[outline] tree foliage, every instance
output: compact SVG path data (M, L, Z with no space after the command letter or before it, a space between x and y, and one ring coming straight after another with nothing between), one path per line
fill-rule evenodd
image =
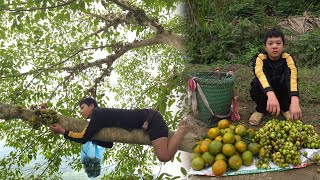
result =
M304 44L305 37L300 37L302 34L294 35L298 41L291 41L292 32L279 24L288 17L306 15L319 17L320 9L320 5L319 1L313 0L307 0L296 2L292 0L278 1L255 0L227 1L208 0L200 1L187 0L188 14L188 18L186 26L186 35L188 50L189 62L193 63L206 64L218 63L229 64L233 63L244 64L249 64L252 58L263 49L263 44L262 40L265 32L272 27L282 28L287 36L288 44L288 49L295 53L301 53L300 48L296 48L295 44ZM301 62L302 66L306 64L306 60L300 59L298 55L296 60ZM307 56L303 51L304 56L312 57L315 52L309 52ZM317 46L316 42L309 45L312 46ZM314 31L320 31L319 27ZM316 32L312 35L318 36Z
M313 31L307 32L301 35L296 39L290 42L290 50L292 50L292 54L295 54L299 64L309 67L314 67L319 65L320 61L320 47L319 43L320 39L320 30L318 31Z
M176 127L180 113L174 113L171 109L173 104L179 102L177 94L184 91L180 74L183 68L181 52L185 50L184 39L181 35L181 18L174 13L179 1L168 1L154 0L132 1L112 0L108 1L90 0L79 1L75 0L58 1L46 0L17 0L13 1L0 1L0 65L0 102L27 107L31 105L47 102L49 106L65 116L80 117L77 105L78 100L85 96L92 96L98 99L101 106L111 106L111 92L115 94L115 99L120 103L112 105L121 108L142 108L147 107L158 109L164 116L171 129ZM32 129L25 121L11 120L0 120L0 140L5 140L5 146L16 148L0 161L0 177L7 179L34 179L46 177L57 180L62 173L59 169L63 156L71 157L69 164L74 170L79 170L81 166L79 155L81 145L67 141L61 137L53 136L46 127L42 126L37 130ZM104 178L111 179L129 176L135 178L141 176L150 177L153 165L160 164L155 159L151 148L145 148L140 145L117 144L112 150L106 152L105 160L106 164L117 163L115 170ZM30 169L26 168L30 162L35 162L35 166ZM45 160L41 163L35 161L40 158ZM119 79L114 83L113 77ZM154 68L153 72L146 70Z

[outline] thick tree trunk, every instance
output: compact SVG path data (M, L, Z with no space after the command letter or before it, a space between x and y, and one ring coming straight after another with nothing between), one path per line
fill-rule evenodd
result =
M156 35L158 42L162 43L163 44L167 44L174 48L183 53L187 52L186 51L185 39L180 35L172 32L166 31L164 32Z
M133 144L147 145L151 145L149 137L143 130L136 130L128 131L124 129L118 128L104 128L93 137L93 139L112 142L128 143ZM20 119L26 122L33 116L35 116L34 111L28 109L24 109L20 107L7 104L0 102L0 119L9 120L16 119ZM206 130L200 125L196 123L196 119L193 116L187 115L183 118L186 118L192 130L185 136L180 147L180 150L188 152L192 152L192 148L195 143L195 139L201 137ZM81 120L60 115L59 116L59 124L64 128L69 130L78 132L82 131L85 126L86 126L88 122ZM174 133L174 131L169 131L169 139ZM0 123L5 123L4 121Z

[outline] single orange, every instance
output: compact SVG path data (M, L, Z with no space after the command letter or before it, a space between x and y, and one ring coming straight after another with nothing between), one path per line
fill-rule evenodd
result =
M218 160L212 165L212 169L213 173L217 176L220 176L224 174L227 168L227 165L225 161L221 159L219 160Z
M225 119L223 119L218 122L218 127L219 129L223 129L228 128L230 124L229 120Z
M209 138L211 139L215 139L218 135L219 137L219 131L220 133L219 128L215 127L216 128L210 128L207 133Z

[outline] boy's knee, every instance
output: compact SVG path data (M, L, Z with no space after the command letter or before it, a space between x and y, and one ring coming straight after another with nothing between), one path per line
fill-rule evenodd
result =
M169 155L164 155L162 156L158 156L158 160L161 162L166 162L170 161L173 157Z

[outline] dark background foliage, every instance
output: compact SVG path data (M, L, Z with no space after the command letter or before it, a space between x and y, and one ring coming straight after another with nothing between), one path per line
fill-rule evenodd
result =
M280 23L289 17L305 15L319 17L320 13L320 1L316 0L303 0L298 3L294 0L275 0L271 1L263 0L242 0L238 1L234 0L205 0L201 1L187 0L187 19L185 35L187 39L188 53L188 62L195 64L220 64L250 64L252 57L258 53L263 49L263 35L269 29L275 27L282 29L286 36L286 46L285 50L292 54L300 66L314 66L320 63L320 48L319 44L320 34L320 29L315 29L299 34L295 33L280 26Z

